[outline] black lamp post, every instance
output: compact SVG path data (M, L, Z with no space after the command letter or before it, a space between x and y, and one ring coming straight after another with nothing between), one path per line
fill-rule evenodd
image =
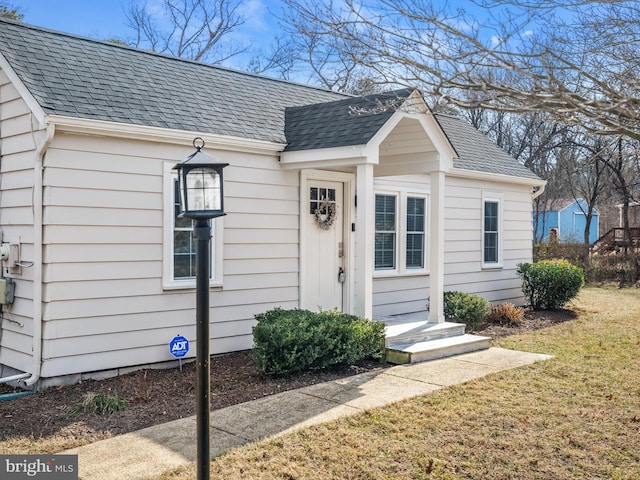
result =
M197 393L197 480L209 480L210 444L210 366L209 343L209 313L210 243L211 232L210 219L225 215L223 205L224 201L223 188L223 169L229 163L222 163L216 158L201 151L205 144L202 138L198 137L192 142L197 151L173 168L178 172L180 192L180 216L194 219L194 238L196 242L196 329Z

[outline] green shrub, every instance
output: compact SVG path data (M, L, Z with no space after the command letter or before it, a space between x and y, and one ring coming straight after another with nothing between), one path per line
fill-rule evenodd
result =
M490 312L486 315L484 319L487 323L512 326L516 326L520 324L524 316L524 308L518 307L511 303L501 303L503 304L491 305Z
M281 375L302 371L326 368L338 364L349 364L368 357L380 357L384 349L384 324L334 311L313 312L306 310L285 310L277 308L255 316L258 323L253 329L254 352L258 369L262 374Z
M522 289L526 299L534 310L555 309L561 308L568 302L577 296L584 281L584 277L582 269L571 264L565 260L551 260L539 262L518 264L517 272L522 280Z
M489 308L489 303L483 298L477 295L456 291L444 292L444 315L447 320L454 320L465 324L470 331L474 330L481 324L484 317L488 312Z

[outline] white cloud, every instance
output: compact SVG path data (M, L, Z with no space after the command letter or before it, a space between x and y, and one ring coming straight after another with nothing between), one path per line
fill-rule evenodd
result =
M267 19L268 12L267 7L262 0L247 0L241 4L238 10L239 15L245 19L245 26L250 28L262 30L267 30L269 27Z

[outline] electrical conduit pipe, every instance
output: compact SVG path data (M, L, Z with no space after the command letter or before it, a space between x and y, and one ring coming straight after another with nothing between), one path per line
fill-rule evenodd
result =
M47 124L44 140L36 149L36 159L34 167L34 179L33 204L34 226L33 290L33 324L32 339L33 343L32 368L30 373L13 376L27 379L20 381L26 386L31 386L37 383L40 377L42 358L42 294L43 290L42 273L43 249L43 182L44 160L46 151L54 136L55 128L52 124ZM0 381L8 381L5 379L0 379Z

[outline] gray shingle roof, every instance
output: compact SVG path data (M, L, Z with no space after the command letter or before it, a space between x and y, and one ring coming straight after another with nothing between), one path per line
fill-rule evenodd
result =
M352 97L316 88L139 50L4 20L0 20L0 51L46 114L54 114L73 117L208 133L284 143L288 142L287 151L365 144L393 114L393 109L375 109L382 102L408 96L412 90L406 89L386 94L363 97ZM453 165L465 169L537 179L535 175L512 158L463 120L450 117L436 116L460 157ZM373 105L375 113L353 115L354 109L370 110Z
M522 165L507 153L492 142L484 135L463 119L445 115L435 115L436 119L449 139L458 154L458 158L454 160L454 167L469 170L540 180L538 176L526 167Z
M366 144L394 113L396 107L412 93L413 89L404 89L396 91L360 97L355 97L319 104L286 108L285 134L288 144L285 151L292 151Z
M279 142L284 142L284 107L330 101L346 97L333 92L143 51L6 21L0 21L0 50L46 113L75 117L210 133Z

